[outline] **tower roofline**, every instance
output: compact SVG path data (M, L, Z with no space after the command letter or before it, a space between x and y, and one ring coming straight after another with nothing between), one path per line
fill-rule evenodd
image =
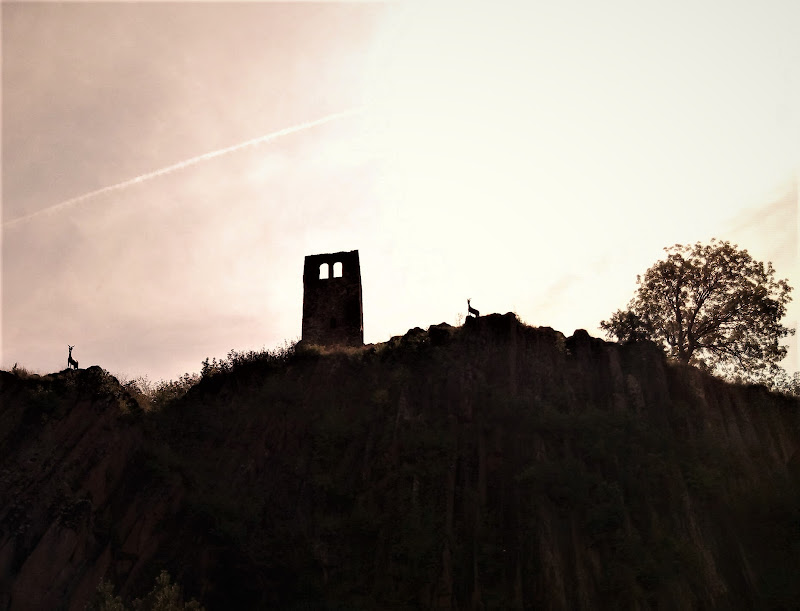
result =
M319 259L322 260L331 258L342 257L347 257L358 256L358 249L350 251L343 251L332 253L323 253L310 255L306 255L305 258L306 261Z

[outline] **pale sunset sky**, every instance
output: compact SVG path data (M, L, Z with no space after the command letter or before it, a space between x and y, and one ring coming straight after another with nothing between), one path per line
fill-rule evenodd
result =
M235 350L269 348L300 338L304 255L360 250L366 343L382 342L413 327L459 320L468 299L483 313L515 311L525 323L571 333L580 327L601 338L599 322L633 297L635 281L671 244L730 240L775 268L796 289L784 324L795 328L800 317L798 189L800 166L800 2L793 0L465 2L2 3L2 367L23 366L43 374L65 368L69 343L82 367L97 364L122 378L172 379L200 369L202 360ZM795 337L785 369L800 368Z

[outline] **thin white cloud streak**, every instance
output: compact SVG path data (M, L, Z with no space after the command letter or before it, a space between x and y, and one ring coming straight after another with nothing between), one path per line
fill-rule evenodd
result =
M234 152L319 126L327 123L363 112L364 107L357 107L347 110L330 114L318 119L302 123L286 128L234 145L206 153L136 177L119 183L98 189L53 205L30 214L2 223L5 229L46 214L52 214L64 209L105 194L121 190L140 183Z

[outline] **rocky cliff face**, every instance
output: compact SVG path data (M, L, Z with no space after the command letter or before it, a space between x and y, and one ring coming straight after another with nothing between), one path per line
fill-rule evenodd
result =
M509 314L485 316L457 329L440 324L370 348L322 352L308 346L285 360L266 359L206 377L181 400L155 413L144 413L115 380L97 367L26 379L0 372L0 609L82 608L102 578L112 581L124 598L142 595L164 567L208 608L452 609L753 608L790 606L800 599L796 568L800 563L800 403L755 387L733 387L689 367L670 365L654 345L611 345L578 330L569 339L552 329L526 327Z

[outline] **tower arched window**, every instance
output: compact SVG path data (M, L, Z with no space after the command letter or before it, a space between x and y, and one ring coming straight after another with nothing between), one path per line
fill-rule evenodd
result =
M335 262L333 266L333 273L332 277L337 278L343 277L342 276L343 270L343 266L342 262Z
M329 265L328 263L324 263L319 266L321 267L320 268L319 279L327 279L330 277L329 274Z

